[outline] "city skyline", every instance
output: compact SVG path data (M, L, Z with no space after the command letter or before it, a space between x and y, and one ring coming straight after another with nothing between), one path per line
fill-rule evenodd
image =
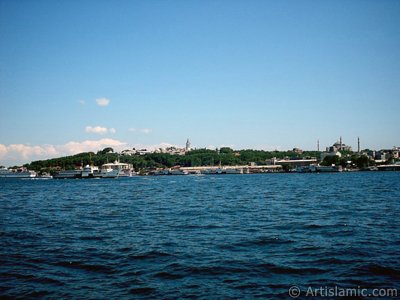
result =
M219 148L225 146L237 149L289 150L297 147L306 150L316 150L318 139L321 151L342 137L344 143L357 150L357 137L361 138L361 149L384 149L399 146L397 105L400 94L399 80L400 76L400 3L392 1L354 1L349 3L298 1L266 2L262 1L142 2L120 1L118 6L112 3L93 1L56 3L51 1L19 2L2 0L0 4L0 89L0 165L11 165L88 151L96 151L109 146L119 150L133 148L150 148L172 145L183 147L188 136L195 147Z

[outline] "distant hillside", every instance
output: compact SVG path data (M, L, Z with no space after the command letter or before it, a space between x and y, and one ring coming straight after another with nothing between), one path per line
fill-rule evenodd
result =
M183 155L173 155L165 153L153 153L141 155L126 156L111 152L113 150L108 148L96 153L90 152L80 153L75 155L45 160L34 161L25 166L32 170L53 172L60 169L73 169L79 166L90 164L100 166L108 162L112 162L118 159L122 162L132 164L137 171L141 169L148 169L160 167L171 167L177 165L188 167L197 166L217 165L220 163L223 165L246 165L253 162L259 165L266 164L266 160L274 157L279 158L289 157L289 158L312 157L319 157L319 152L315 151L306 151L300 154L290 151L272 151L250 150L235 150L228 148L222 148L218 150L199 149L190 151Z

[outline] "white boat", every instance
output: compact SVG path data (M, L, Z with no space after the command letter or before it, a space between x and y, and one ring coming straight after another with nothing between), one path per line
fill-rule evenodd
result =
M223 169L221 168L217 168L216 170L215 168L214 174L223 174Z
M103 178L109 178L126 177L130 177L135 174L133 171L133 167L131 164L123 163L118 162L120 161L116 161L113 163L108 163L101 166L100 176Z
M100 177L101 174L99 168L97 166L87 165L83 168L82 173L82 178L91 178Z
M27 168L20 168L15 170L11 169L8 169L4 167L0 168L0 178L33 178L37 175L35 171L31 171L26 169Z
M170 170L170 174L173 175L187 175L189 174L188 171L184 170L176 169L172 169L174 170Z
M41 175L37 175L35 179L44 179L42 180L47 179L51 179L54 177L48 173L42 173Z

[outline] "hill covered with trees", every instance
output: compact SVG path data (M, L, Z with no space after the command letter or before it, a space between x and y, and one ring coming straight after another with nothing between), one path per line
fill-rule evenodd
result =
M152 153L141 155L122 155L113 152L113 148L106 148L96 153L92 152L85 152L70 156L63 157L45 160L34 161L25 165L29 169L37 171L53 172L63 169L72 169L89 164L100 166L108 162L112 162L118 159L121 162L132 164L136 171L158 168L167 168L179 165L186 167L225 165L246 165L250 163L254 163L258 165L265 165L267 160L273 158L292 158L319 157L320 153L316 151L305 151L300 154L293 151L273 151L253 150L249 149L245 150L234 150L228 147L224 147L218 150L200 149L193 150L188 152L184 155L176 155L165 153Z

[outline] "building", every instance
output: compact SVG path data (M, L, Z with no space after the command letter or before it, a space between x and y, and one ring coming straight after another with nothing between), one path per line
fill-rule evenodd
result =
M302 154L303 152L303 150L299 148L293 148L292 152L293 152L297 154Z
M326 157L337 157L341 158L342 155L341 154L339 151L328 151L326 152L322 152L320 158L322 162Z
M191 144L189 138L188 138L186 142L185 152L186 151L187 152L191 150Z
M351 146L345 145L342 141L342 137L339 137L341 138L332 145L333 146L327 147L326 148L326 152L330 152L345 151L352 151L352 150Z
M288 166L293 168L307 166L318 163L317 162L317 159L313 157L309 158L297 159L292 159L286 158L282 159L278 159L274 157L275 158L269 159L271 160L266 160L267 165L277 165Z
M129 149L121 151L121 155L131 156L136 155L143 155L153 153L151 150L145 149L138 149L132 148L131 150Z

